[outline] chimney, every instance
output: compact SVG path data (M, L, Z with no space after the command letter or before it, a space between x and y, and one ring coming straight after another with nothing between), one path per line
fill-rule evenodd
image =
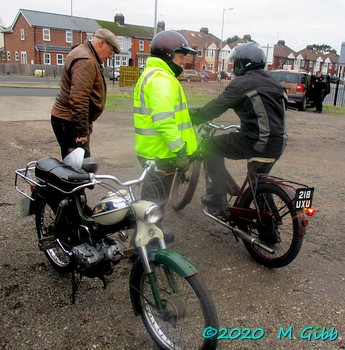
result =
M209 31L207 27L202 27L200 30L200 32L205 34L209 34Z
M157 24L157 32L164 31L165 29L165 22L163 21L159 21Z
M126 24L124 22L124 15L122 14L116 14L114 18L114 22L118 24L118 25L122 25Z

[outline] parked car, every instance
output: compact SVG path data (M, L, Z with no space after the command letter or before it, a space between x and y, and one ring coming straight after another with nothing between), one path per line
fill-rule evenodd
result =
M210 80L210 76L208 72L204 71L203 71L201 72L200 73L201 76L205 81L209 81Z
M185 69L181 74L178 78L180 81L195 82L200 82L205 80L200 74L200 73L195 70L187 69Z
M205 74L205 75L207 74L209 80L217 80L217 73L213 71L207 70L205 70L199 73L202 75Z
M109 74L108 76L110 80L119 80L120 76L120 67L116 67L113 69L109 70Z
M231 77L230 73L225 71L221 71L219 74L219 79L221 79L230 80L231 78Z
M302 111L306 110L307 104L312 104L313 97L312 94L312 77L308 72L302 71L284 70L280 69L278 70L271 70L270 74L273 78L281 82L284 87L288 97L288 104L297 108Z

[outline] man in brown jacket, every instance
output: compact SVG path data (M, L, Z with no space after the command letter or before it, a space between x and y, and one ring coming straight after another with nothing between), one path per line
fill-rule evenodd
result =
M120 46L118 40L112 32L106 29L99 29L95 33L91 41L87 40L73 49L67 56L65 61L63 70L61 75L60 88L51 112L51 123L58 142L60 146L62 159L72 150L81 145L85 151L85 157L90 157L90 147L89 145L93 122L100 116L104 109L106 98L106 82L104 77L102 64L108 58L112 58L114 54L120 52Z

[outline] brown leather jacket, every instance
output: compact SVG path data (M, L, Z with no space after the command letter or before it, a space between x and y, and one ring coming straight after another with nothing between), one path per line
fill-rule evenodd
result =
M104 109L106 98L106 84L101 65L98 56L90 42L85 41L70 52L66 58L60 81L60 88L51 112L53 116L74 122L76 128L78 137L84 137L89 135L92 131L92 123L100 116Z

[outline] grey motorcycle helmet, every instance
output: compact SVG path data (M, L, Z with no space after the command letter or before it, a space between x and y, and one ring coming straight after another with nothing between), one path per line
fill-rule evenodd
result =
M227 60L228 58L229 63L233 64L233 69L236 76L244 75L248 71L257 69L264 68L266 63L266 57L265 53L261 47L257 43L253 42L248 42L250 43L241 44L233 48L229 54Z

